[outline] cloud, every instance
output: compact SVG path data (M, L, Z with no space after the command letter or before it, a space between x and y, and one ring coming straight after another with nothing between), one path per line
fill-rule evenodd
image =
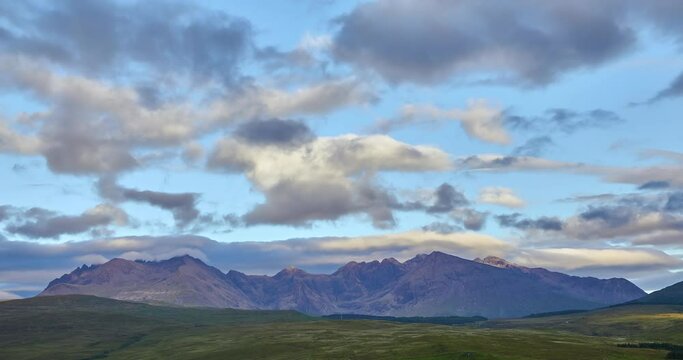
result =
M288 91L252 85L218 97L214 96L204 104L197 104L189 99L166 102L154 108L148 108L137 90L130 87L114 85L82 76L61 74L36 61L20 57L0 56L0 85L28 92L48 108L44 111L32 113L27 116L33 130L31 134L21 134L9 126L10 121L0 122L0 151L44 156L51 170L58 173L112 175L139 167L145 152L184 146L205 135L241 122L295 115L323 114L345 106L368 103L374 97L356 80L329 80L309 86L303 86ZM194 97L209 96L201 92L195 92Z
M628 223L632 220L634 213L631 208L623 206L611 207L602 206L600 207L590 207L579 215L582 220L593 221L599 220L611 227L617 227Z
M459 192L450 184L445 183L436 188L435 195L436 198L434 204L425 210L429 213L444 213L449 212L458 207L468 205L469 203L463 194Z
M322 115L344 107L370 104L376 101L377 97L367 85L355 78L329 79L290 90L284 90L256 85L246 85L210 106L211 116L218 123L227 121L244 120L279 118L286 118L304 115Z
M431 105L409 104L402 107L399 114L395 118L379 120L370 130L385 133L407 126L421 124L437 124L449 121L459 122L465 132L471 137L487 142L498 144L508 144L511 140L502 123L502 112L500 108L490 105L485 99L469 100L466 109L444 109Z
M629 268L659 268L668 266L675 267L683 266L683 261L657 250L647 249L593 249L571 248L556 248L554 249L538 249L528 250L514 259L515 262L529 266L557 268L569 270L604 268L614 268L618 269Z
M8 205L3 205L1 206L0 207L0 222L10 218L12 216L14 216L17 210L15 207Z
M41 140L33 136L27 136L16 132L9 128L5 123L7 120L0 119L0 152L13 153L24 155L34 155L40 152L42 145Z
M197 202L199 198L199 194L195 193L170 193L146 190L140 190L123 187L117 184L115 178L101 178L97 184L97 188L100 195L105 199L118 202L129 201L145 203L171 212L173 216L177 226L182 227L186 226L198 218L200 214L196 207Z
M524 201L516 195L512 189L501 187L487 187L481 189L478 200L479 202L503 206L511 208L518 208L523 207L526 205Z
M637 190L656 190L665 189L670 187L670 183L666 181L660 181L654 180L645 183L639 186Z
M570 244L577 240L597 244L609 244L615 242L637 246L651 245L673 247L680 247L680 240L683 235L683 216L676 206L678 193L644 193L620 195L616 194L585 197L579 200L589 203L575 214L564 219L553 218L525 219L521 214L501 215L495 217L502 226L514 227L526 232L527 239L535 241L563 243ZM552 230L552 232L537 233L536 230Z
M209 158L209 166L214 169L232 172L243 172L259 191L264 193L267 202L258 205L243 217L247 225L267 223L307 226L314 220L336 220L348 214L366 214L378 228L392 227L394 223L391 209L399 207L396 198L373 180L375 174L386 171L415 172L444 171L451 169L452 163L447 154L433 147L408 145L383 135L366 136L344 135L335 137L321 137L297 146L284 148L272 145L256 145L237 138L226 138L220 141Z
M85 259L96 263L116 257L124 257L129 259L160 260L183 254L200 254L205 261L225 271L231 269L254 273L274 273L290 265L300 266L310 270L331 271L351 260L371 260L389 257L406 260L417 254L439 250L470 258L492 254L502 255L511 246L491 236L467 232L448 234L418 231L371 236L342 238L336 237L311 238L255 242L220 242L204 237L187 235L154 237L148 236L112 238L54 244L41 244L29 242L0 240L0 272L30 270L36 271L79 266ZM12 280L21 280L16 275Z
M557 172L598 177L607 182L639 185L650 182L657 181L668 182L671 187L683 187L683 168L680 164L670 165L657 165L638 167L624 167L595 165L554 160L531 156L522 156L491 154L480 154L462 157L455 160L457 171L517 172ZM673 159L676 153L667 155Z
M313 140L315 136L306 124L299 121L289 120L272 119L268 120L258 120L245 123L239 126L235 132L235 136L247 142L256 144L297 145Z
M559 219L555 217L550 217L544 216L536 219L522 218L522 214L514 213L515 214L503 215L496 215L495 218L502 227L512 227L521 230L530 230L553 231L561 231L564 226L563 222Z
M5 53L16 53L43 59L88 73L114 75L122 69L129 69L132 63L154 72L158 77L170 72L189 76L200 82L217 78L228 84L238 80L240 64L253 48L251 24L247 20L218 12L178 3L148 2L123 3L105 0L94 2L69 1L57 3L27 2L6 8L5 16L13 26L0 28L5 37L0 46Z
M482 229L486 223L489 214L486 212L481 212L473 209L467 208L459 208L461 209L456 209L449 214L451 218L457 222L462 224L466 230L478 231Z
M588 111L581 112L563 108L552 108L546 110L543 115L535 117L526 117L517 115L509 114L505 117L503 122L512 129L530 131L562 132L568 134L574 133L579 130L590 128L605 128L616 125L625 121L617 113L599 108Z
M462 231L462 227L451 223L439 221L436 221L421 227L422 231L439 233L446 234L455 232Z
M677 192L670 195L666 203L665 208L666 211L677 212L683 212L683 192Z
M79 215L72 216L68 215L60 215L52 211L40 208L32 208L23 212L15 208L14 221L6 226L5 230L11 234L21 235L31 239L46 238L51 238L58 239L60 236L70 234L79 234L89 232L97 234L102 232L109 225L115 224L121 226L127 224L128 220L127 214L120 209L108 204L102 204L90 209Z
M467 1L445 3L437 0L419 1L399 1L379 0L361 4L349 13L337 20L340 27L334 38L332 49L337 59L351 63L361 69L372 69L390 82L410 82L425 84L443 82L455 76L464 76L474 73L509 79L518 85L535 86L549 83L568 71L594 67L625 54L635 43L635 32L622 21L623 8L610 1L597 4L587 1L559 2L541 2L528 0L512 3L496 4Z
M499 171L503 172L522 171L578 171L585 165L576 163L558 161L530 156L514 156L494 154L480 154L459 158L456 162L456 167L461 170L476 171Z
M19 299L22 297L18 295L7 291L4 291L0 290L0 301L10 300Z
M683 96L683 72L677 76L667 87L660 91L655 95L644 103L648 104L652 104L660 101L666 99Z
M529 139L523 144L514 148L511 154L514 156L529 156L536 157L542 154L548 148L555 145L554 141L548 136L537 136Z
M336 220L347 215L357 213L366 213L370 218L374 226L378 228L393 228L396 224L392 211L398 204L397 200L385 190L375 184L360 182L328 182L321 179L317 181L292 181L282 180L266 191L266 202L258 205L242 217L246 225L269 224L304 226L309 226L313 220Z

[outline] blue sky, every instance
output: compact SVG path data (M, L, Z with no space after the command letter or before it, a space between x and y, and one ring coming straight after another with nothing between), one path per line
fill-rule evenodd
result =
M676 1L543 2L528 0L503 4L491 1L211 1L196 3L112 1L10 2L0 6L0 296L26 296L40 290L46 282L83 263L99 263L115 257L156 260L187 252L223 269L270 273L291 264L311 271L330 271L347 261L395 257L402 261L420 252L440 250L467 258L494 254L527 266L540 266L577 275L624 276L649 291L683 279L683 127L680 118L683 95L683 29L676 15L683 15L683 5ZM336 238L345 246L324 245Z

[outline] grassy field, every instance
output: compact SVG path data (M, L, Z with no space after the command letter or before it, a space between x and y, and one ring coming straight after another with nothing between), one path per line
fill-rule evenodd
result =
M588 320L584 319L580 329L558 326L563 321L554 317L522 320L518 322L491 321L469 326L450 326L427 324L411 324L370 320L331 320L308 317L295 312L279 311L248 311L178 308L130 303L83 296L41 298L0 303L0 359L276 359L664 359L668 352L661 350L622 348L615 346L628 339L611 331L603 336L590 336ZM671 315L658 316L653 308L639 313L640 318L628 318L628 312L620 313L628 325L637 320L652 321L658 333L673 329L677 334L665 337L673 341L680 337L682 320ZM632 340L646 339L647 334L634 331ZM620 323L615 320L608 325L618 327Z
M683 306L677 305L627 305L574 314L535 318L488 321L480 324L480 326L495 329L528 329L562 331L594 336L618 338L628 341L666 342L683 344Z

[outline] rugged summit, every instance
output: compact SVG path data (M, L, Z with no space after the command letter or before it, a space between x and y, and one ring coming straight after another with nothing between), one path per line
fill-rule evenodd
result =
M248 309L292 309L311 314L347 313L400 316L482 315L490 318L523 316L528 314L573 309L588 309L630 301L646 295L641 289L625 279L601 279L570 276L540 268L528 268L509 263L502 259L491 257L472 261L439 252L421 254L403 263L392 258L369 262L350 262L329 275L311 274L297 268L287 268L272 276L248 275L232 270L225 274L193 257L183 256L157 262L133 261L114 259L102 265L83 266L51 282L40 295L86 294L125 300L193 306L226 307Z

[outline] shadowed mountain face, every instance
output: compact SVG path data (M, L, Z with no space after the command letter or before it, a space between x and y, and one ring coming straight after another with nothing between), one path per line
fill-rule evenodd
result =
M651 293L646 296L636 300L632 303L641 304L666 305L683 305L683 281L682 281L660 290Z
M482 315L490 318L523 316L528 314L573 309L588 309L630 301L646 295L643 291L625 279L601 279L575 277L538 268L526 268L492 257L471 261L438 252L420 255L403 263L393 259L369 262L351 262L329 275L310 274L295 268L285 269L273 276L252 276L231 270L226 274L190 256L178 257L158 262L148 262L114 259L102 265L84 266L51 282L41 295L87 294L124 300L167 303L188 306L225 307L247 309L292 309L311 314L353 313L358 314L401 316L465 316Z

